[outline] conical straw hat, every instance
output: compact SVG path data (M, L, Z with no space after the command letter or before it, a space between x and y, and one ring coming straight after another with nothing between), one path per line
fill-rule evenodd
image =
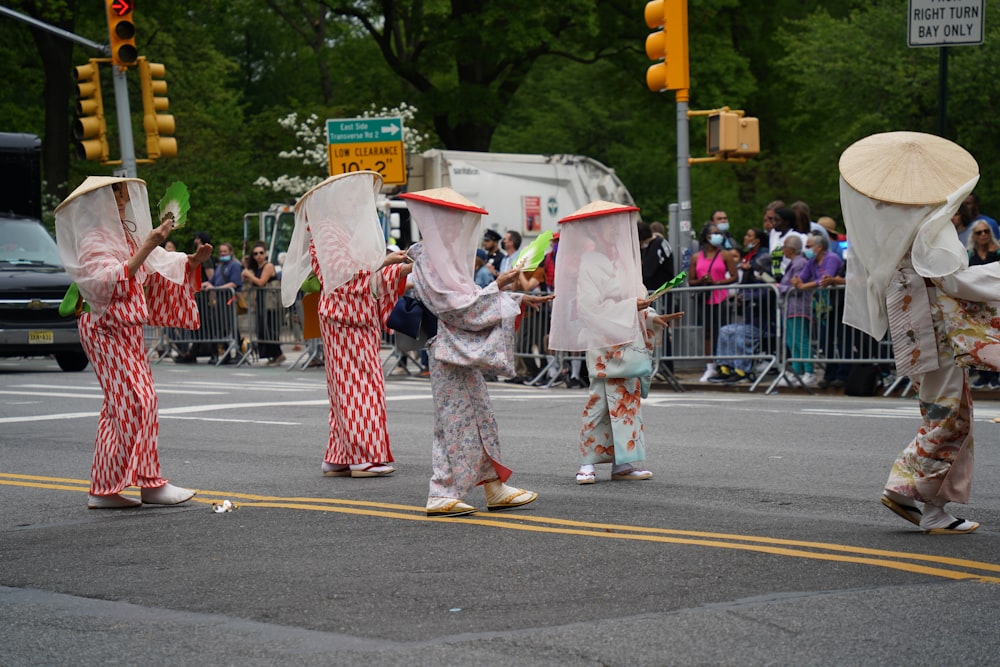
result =
M358 171L348 172L331 176L320 183L314 186L301 196L293 207L293 211L297 211L306 199L315 192L335 181L354 176L365 175L374 177L373 187L376 193L380 192L383 182L383 177L380 173L369 170L360 170Z
M596 200L582 207L572 214L558 221L563 223L615 213L639 211L639 208L635 206L610 202L602 200Z
M54 211L57 212L72 200L82 195L103 187L109 186L115 183L130 182L136 182L145 185L145 181L141 179L135 178L115 177L109 176L88 176L85 181L64 199Z
M875 134L858 141L846 149L840 158L839 169L843 178L853 189L870 198L888 203L923 206L945 202L950 195L979 174L979 166L970 153L956 143L934 135L903 131Z
M425 190L413 193L405 193L399 196L404 199L410 199L429 203L441 206L474 212L484 215L488 215L487 211L473 203L452 189L447 187Z

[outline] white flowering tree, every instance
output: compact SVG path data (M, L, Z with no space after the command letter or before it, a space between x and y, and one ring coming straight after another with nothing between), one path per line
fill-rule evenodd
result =
M294 132L298 144L294 149L279 152L279 157L296 160L310 169L315 168L315 175L299 176L282 175L272 179L262 176L255 181L254 185L266 190L284 193L298 197L326 178L328 171L328 156L325 122L314 113L300 120L297 112L293 112L278 121L279 125ZM404 147L407 154L416 153L423 151L428 140L427 135L416 130L408 122L415 117L417 109L403 102L397 107L376 109L374 105L361 114L361 118L378 118L401 117L404 123L403 136Z

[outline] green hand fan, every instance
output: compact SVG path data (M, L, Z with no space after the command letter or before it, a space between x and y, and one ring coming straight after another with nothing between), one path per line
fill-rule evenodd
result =
M657 299L671 289L683 283L687 279L687 274L684 270L676 275L676 276L659 287L649 298L653 300Z
M178 181L170 185L163 197L159 202L160 216L161 224L167 216L172 216L174 220L174 229L180 229L186 221L186 215L190 208L189 195L186 185Z
M546 252L550 244L553 235L553 231L544 231L524 249L522 250L515 267L516 269L527 272L536 270L543 260Z

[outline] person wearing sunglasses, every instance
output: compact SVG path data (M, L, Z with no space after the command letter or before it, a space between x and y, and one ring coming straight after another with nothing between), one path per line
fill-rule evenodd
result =
M277 279L277 273L272 263L268 261L266 243L259 241L252 246L248 268L243 269L242 276L244 284L253 287L255 323L255 335L258 357L262 359L267 358L267 366L279 366L285 359L279 342L281 310L273 303L274 299L268 298L270 294L278 295L276 291L261 289Z

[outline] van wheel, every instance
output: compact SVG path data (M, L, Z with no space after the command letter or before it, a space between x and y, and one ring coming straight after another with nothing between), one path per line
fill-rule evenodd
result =
M85 353L81 352L61 352L54 355L59 366L63 371L72 372L76 372L83 371L87 366L89 362Z

